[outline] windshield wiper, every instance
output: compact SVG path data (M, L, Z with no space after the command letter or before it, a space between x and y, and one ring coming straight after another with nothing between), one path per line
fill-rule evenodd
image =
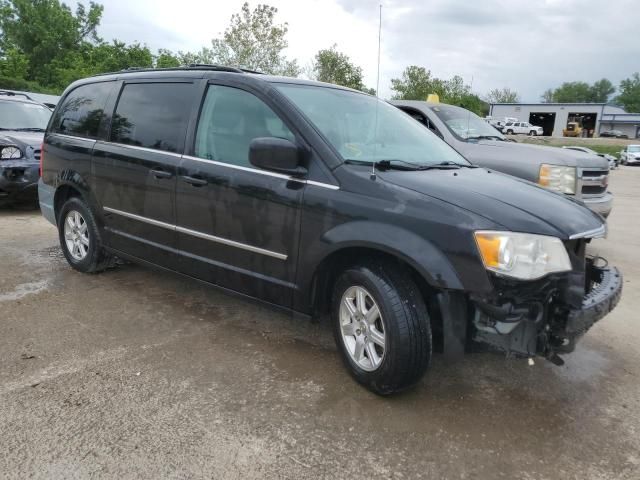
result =
M397 159L382 160L374 162L370 161L363 161L352 159L346 159L344 163L348 164L357 165L362 165L373 166L378 169L383 170L387 170L391 169L400 170L410 171L419 170L423 169L423 165L412 163Z
M496 135L480 135L476 136L470 136L466 138L467 142L469 140L480 140L484 139L489 140L494 140L503 141L505 140L501 137Z
M36 127L23 127L19 128L15 128L10 130L18 131L26 131L41 132L45 132L45 130L44 128ZM3 129L5 130L9 130L10 129Z
M388 160L382 160L375 162L375 167L382 170L388 169L405 170L409 170L411 171L416 170L420 170L424 169L424 165L417 164L397 159L390 159Z
M450 161L444 161L432 164L419 164L397 159L387 159L374 162L368 161L360 161L352 159L347 159L344 163L351 164L355 164L373 166L378 169L383 170L387 170L391 169L409 171L420 171L438 169L444 170L447 169L458 169L463 167L470 168L479 168L475 165L467 164L461 164Z
M463 167L466 168L478 168L478 165L468 164L461 164L454 162L448 161L444 161L439 163L428 165L422 168L423 170L430 169L458 169Z

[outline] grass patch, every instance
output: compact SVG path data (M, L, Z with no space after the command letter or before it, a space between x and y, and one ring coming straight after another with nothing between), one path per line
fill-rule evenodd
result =
M597 152L603 154L609 154L618 157L620 152L625 147L617 145L608 145L596 144L594 145L589 145L588 147Z
M623 150L625 145L634 142L640 143L638 140L622 140L605 139L591 138L587 139L579 138L566 138L546 137L542 138L538 137L521 137L516 139L523 143L558 147L567 146L581 146L589 148L601 154L609 154L618 158L621 150Z

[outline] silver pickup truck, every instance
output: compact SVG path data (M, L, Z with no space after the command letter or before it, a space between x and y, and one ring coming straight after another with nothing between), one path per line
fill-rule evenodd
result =
M592 210L606 218L612 210L613 195L607 191L609 176L609 166L604 158L566 149L518 143L509 140L491 125L473 113L465 109L451 105L421 101L408 101L403 100L390 102L422 123L472 163L534 182L549 189L566 195L581 201Z

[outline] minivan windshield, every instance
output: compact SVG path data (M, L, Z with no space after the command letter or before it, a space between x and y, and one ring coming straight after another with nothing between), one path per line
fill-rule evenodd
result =
M631 152L640 152L640 145L635 146L633 145L629 146L628 147L628 151Z
M15 101L0 101L0 130L33 130L37 131L46 129L52 111L45 107L38 104Z
M370 95L329 87L295 84L278 84L277 88L293 102L311 121L339 153L344 161L369 163L386 161L403 162L407 164L427 167L432 165L447 164L470 165L465 159L443 141L404 112Z
M445 125L449 129L451 133L460 139L464 141L485 139L504 140L505 138L501 133L487 122L475 114L463 108L449 105L437 105L431 107L432 110Z

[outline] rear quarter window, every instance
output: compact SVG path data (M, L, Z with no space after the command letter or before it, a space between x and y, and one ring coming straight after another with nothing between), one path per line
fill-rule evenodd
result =
M115 82L102 82L82 85L69 92L55 112L51 124L51 132L90 138L97 138L100 123L103 119L105 104Z

